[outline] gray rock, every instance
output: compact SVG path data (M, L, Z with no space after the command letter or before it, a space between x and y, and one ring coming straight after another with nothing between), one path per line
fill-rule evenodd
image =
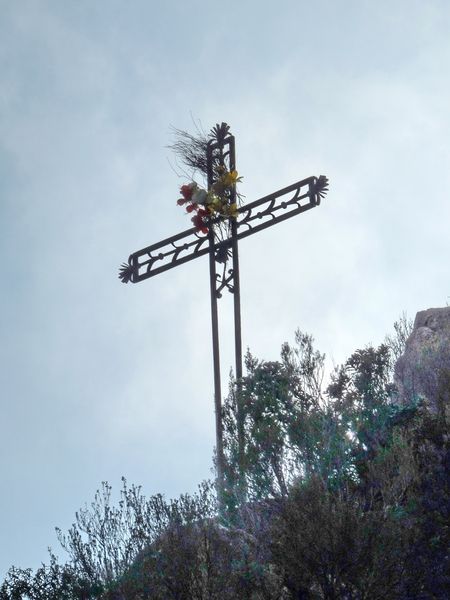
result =
M443 332L450 336L450 306L446 307L440 308L433 308L421 311L417 313L414 324L414 329L419 329L424 327L436 333Z
M405 351L396 363L394 381L398 390L397 403L402 404L408 404L421 399L429 411L435 414L440 410L448 411L450 400L450 306L442 308L433 308L418 312L415 319L413 330L406 342Z

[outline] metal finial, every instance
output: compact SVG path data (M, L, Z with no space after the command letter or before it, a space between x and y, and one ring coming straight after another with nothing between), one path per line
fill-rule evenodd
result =
M211 129L210 136L211 138L216 140L219 144L223 143L230 130L230 126L227 123L223 122L221 124L217 124Z
M132 281L133 269L132 265L128 263L122 263L122 264L119 270L119 274L118 276L120 280L124 283L129 283L127 282Z
M324 198L327 193L329 189L329 182L327 177L323 175L320 175L316 182L315 191L317 195L321 198Z

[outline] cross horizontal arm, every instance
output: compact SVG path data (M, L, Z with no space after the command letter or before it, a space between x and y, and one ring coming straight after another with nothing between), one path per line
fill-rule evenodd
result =
M239 215L237 221L238 232L237 237L241 239L319 205L321 200L328 191L328 179L324 176L317 177L313 176L293 184L253 202L239 208Z
M135 283L156 275L200 256L206 255L209 251L208 236L200 234L195 227L194 227L161 241L136 252L130 255L128 262L122 265L119 276L125 284L129 281Z
M328 179L324 176L317 177L313 176L300 181L239 208L237 220L237 239L241 239L319 205L328 190ZM124 283L130 281L135 283L156 275L208 253L210 249L207 236L200 234L196 228L191 228L131 254L127 264L122 265L119 276ZM212 225L226 219L228 217L218 217L213 221ZM226 242L217 242L215 249L219 250Z

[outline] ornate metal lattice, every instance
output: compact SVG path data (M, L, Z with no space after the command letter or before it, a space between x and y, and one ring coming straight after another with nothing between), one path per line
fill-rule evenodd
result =
M312 176L239 208L236 221L237 235L238 240L242 239L319 205L328 190L328 179L324 176L316 177ZM209 253L208 235L201 234L193 227L178 234L142 249L130 255L128 262L121 266L119 277L125 284L129 281L136 283L156 275ZM216 262L223 264L230 258L231 243L229 239L215 239L214 246ZM219 217L212 222L212 228L219 227L225 222L228 227L230 219Z

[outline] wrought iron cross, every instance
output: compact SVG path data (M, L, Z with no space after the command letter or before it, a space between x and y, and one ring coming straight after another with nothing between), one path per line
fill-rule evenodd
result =
M238 386L242 376L242 353L238 241L255 233L317 206L328 190L328 179L322 175L318 177L311 176L255 201L238 208L237 217L214 216L206 219L205 234L194 227L131 254L127 262L121 266L119 276L124 283L139 282L207 254L209 256L214 378L215 419L216 423L216 450L218 489L221 497L224 490L224 465L218 316L217 302L225 288L234 295L235 371ZM236 169L235 156L235 139L225 122L211 130L206 149L206 161L208 190L218 180L219 174L225 170L230 173ZM239 465L241 478L243 473L244 433L239 400L237 410ZM233 185L225 192L228 205L236 203L236 191Z

